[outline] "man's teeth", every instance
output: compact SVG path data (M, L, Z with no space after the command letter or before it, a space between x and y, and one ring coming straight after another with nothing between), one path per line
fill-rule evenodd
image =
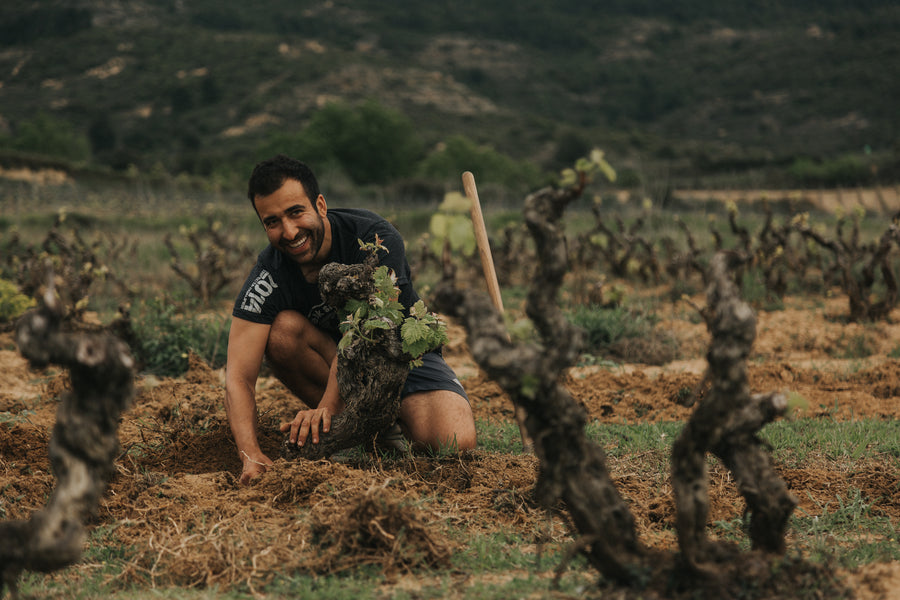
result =
M301 246L307 241L308 237L309 236L305 236L288 244L289 247L293 248L297 248Z

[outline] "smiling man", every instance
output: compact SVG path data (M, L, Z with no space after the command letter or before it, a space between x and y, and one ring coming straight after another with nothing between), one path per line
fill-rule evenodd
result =
M403 239L395 228L377 214L363 209L328 209L313 172L302 162L280 155L256 165L249 182L248 195L265 230L270 245L260 253L235 303L228 345L225 406L230 425L243 465L241 480L242 484L263 473L273 461L263 453L258 443L255 388L264 356L274 373L305 405L290 422L282 423L280 428L295 444L318 443L320 432L328 432L332 418L343 409L336 378L338 327L338 314L321 300L317 283L319 270L327 263L356 264L364 261L366 253L359 248L359 241L374 242L376 234L387 249L379 259L396 274L401 303L409 309L419 298L412 285ZM464 390L438 350L424 355L422 365L411 370L403 391L398 426L415 448L474 448L476 441L474 419Z

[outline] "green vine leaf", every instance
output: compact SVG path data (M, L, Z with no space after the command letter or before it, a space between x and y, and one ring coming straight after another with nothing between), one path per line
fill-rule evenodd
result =
M404 343L413 344L423 340L427 339L431 330L425 322L411 318L403 322L401 333Z
M369 331L377 329L386 330L391 329L394 325L393 321L383 317L381 318L365 320L363 327L364 331Z
M356 337L351 331L344 332L344 334L338 344L337 349L338 353L343 353L352 343Z
M349 300L343 308L344 318L340 325L340 329L343 335L338 345L338 352L342 353L357 340L374 341L367 335L377 330L388 331L396 328L401 340L403 351L411 357L410 366L420 366L422 355L441 346L447 342L446 326L434 313L429 313L422 300L418 300L409 310L407 315L404 307L398 300L400 291L396 284L396 275L385 266L381 265L375 269L372 276L374 292L366 301L356 300ZM380 243L380 239L376 237L375 243L367 244L360 241L361 249L374 253L383 248Z

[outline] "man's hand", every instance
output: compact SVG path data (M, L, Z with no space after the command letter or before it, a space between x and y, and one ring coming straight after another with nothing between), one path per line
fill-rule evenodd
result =
M289 438L290 442L302 447L310 437L313 444L317 444L319 441L320 426L322 432L329 432L331 425L332 417L335 413L328 407L321 407L316 409L299 411L293 421L280 424L280 431L283 432L290 430L290 434Z
M260 453L258 456L252 457L242 452L242 458L243 466L240 481L241 485L247 485L254 479L260 476L267 471L268 466L273 464L273 461L263 454Z

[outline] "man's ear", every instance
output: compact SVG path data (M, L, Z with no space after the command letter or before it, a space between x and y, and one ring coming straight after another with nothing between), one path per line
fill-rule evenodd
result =
M320 217L325 218L327 211L327 205L324 197L321 193L316 200L316 210Z

